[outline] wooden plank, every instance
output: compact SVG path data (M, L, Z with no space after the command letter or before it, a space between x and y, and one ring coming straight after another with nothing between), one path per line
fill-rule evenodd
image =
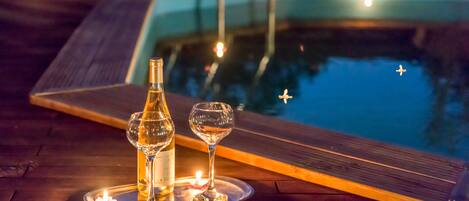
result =
M42 1L35 4L31 2L23 1L8 2L2 1L0 3L1 17L10 17L8 21L13 22L20 25L33 26L31 27L38 26L47 27L60 25L69 24L77 20L69 15L80 16L80 20L84 12L88 11L89 9L90 4L87 5L82 2L75 2L73 8L68 7L61 4L57 4L53 6L45 1Z
M38 155L61 156L113 156L117 155L122 156L136 156L136 149L129 144L124 145L120 144L107 145L97 146L94 144L89 145L44 145Z
M364 198L351 195L325 195L303 194L282 194L268 195L262 194L258 195L256 194L249 200L255 201L259 200L260 201L280 200L289 201L313 201L311 200L318 201L359 201L370 200Z
M12 190L0 190L0 200L8 201L11 200L12 196L13 198L14 191Z
M116 137L112 138L104 138L106 137L98 138L86 138L85 135L81 137L76 136L68 137L64 137L46 136L48 137L40 136L14 136L9 135L4 137L0 142L0 145L9 145L13 146L18 145L52 145L73 146L77 146L81 145L86 146L99 146L104 144L107 146L115 145L116 146L123 145L122 141L126 140L124 136L120 136L117 140ZM118 134L113 136L119 136ZM96 133L93 134L96 135Z
M0 155L20 155L25 156L36 155L39 150L40 146L32 145L0 145Z
M1 133L5 136L3 138L0 142L0 145L73 145L100 146L101 144L114 145L119 145L126 144L127 140L122 130L103 126L94 124L60 124L62 125L57 125L52 128L44 126L45 127L29 127L17 128L10 126L0 126Z
M55 125L51 131L50 136L53 137L67 138L82 137L89 137L117 139L124 139L125 133L122 129L118 129L94 123L85 123L87 124L80 123L76 123L72 122L71 124L59 124ZM99 132L99 136L94 135Z
M50 189L49 189L45 190L20 190L16 192L14 197L13 197L12 201L41 201L45 200L50 201L57 201L74 200L78 201L78 200L82 200L83 193L82 192L78 192L75 190ZM78 197L81 197L81 199L78 199ZM76 194L81 194L79 195Z
M79 16L83 16L89 12L89 7L95 4L95 0L91 0L90 2L86 3L83 1L78 2L68 1L57 1L53 3L47 0L40 2L27 2L23 1L7 2L9 3L4 2L0 2L0 3L4 8L8 8L9 10L22 11L26 10L29 12L25 12L21 14L27 14L36 15L42 16L43 14L47 14L55 17L52 19L57 19L65 16L69 18Z
M50 128L49 126L41 124L31 124L27 127L18 125L1 125L0 123L0 127L1 135L6 136L34 136L45 137L49 134Z
M127 184L135 182L135 177L130 176L125 178L121 177L115 178L104 177L99 179L89 178L19 178L0 178L0 190L13 190L17 189L30 190L42 190L59 189L72 190L76 191L81 189L82 190L89 190L106 187Z
M74 127L80 130L88 131L92 131L94 127L95 131L97 131L107 133L112 132L109 130L119 130L121 131L118 131L123 133L121 129L109 128L111 127L96 122L88 121L79 121L83 119L78 117L69 115L67 114L61 113L54 119L53 123L53 127L54 129L50 132L62 131L69 133ZM73 132L71 133L75 133L77 132Z
M136 167L114 167L98 166L94 167L90 166L37 166L39 167L32 168L26 173L25 177L28 178L94 178L95 180L99 180L103 178L110 178L114 179L123 178L136 178Z
M25 173L28 167L29 166L21 165L12 165L10 166L0 166L0 178L15 177L22 177Z
M289 180L291 181L276 181L276 184L280 193L295 194L343 194L343 192L328 188L314 184L309 183L301 181Z
M138 37L142 23L138 23L138 21L142 22L150 1L146 0L133 1L131 0L101 0L77 29L38 82L31 93L61 91L65 89L74 89L93 86L103 86L113 84L118 84L124 82L132 51Z
M0 108L2 112L2 115L0 116L0 120L7 119L7 120L16 119L28 120L45 119L50 119L54 118L57 114L56 112L44 110L36 108L32 109L28 109L27 107L18 107L18 109L15 107L9 107L7 108Z
M108 174L104 170L114 171L114 168L124 170L135 169L136 165L136 157L130 156L126 157L106 156L94 156L90 157L82 156L37 156L25 158L21 158L13 156L0 156L0 166L32 166L26 177L52 177L56 178L69 177L77 177L76 174L78 174L82 177L88 177L95 174L102 176L101 173ZM239 163L221 158L217 158L217 171L221 172L226 175L249 180L256 184L256 180L261 180L265 183L272 183L276 180L291 180L291 178L271 172L267 172L255 167L243 165ZM176 156L178 160L176 160L176 170L178 177L193 176L196 170L201 170L206 173L208 172L207 167L207 162L208 158L206 153L193 151L183 147L177 147ZM130 176L135 173L123 174L122 175ZM181 160L183 159L191 159L189 160ZM97 170L96 173L92 170Z
M115 156L111 157L105 156L57 156L51 157L50 155L21 157L9 155L10 156L0 156L0 166L35 166L33 167L42 166L79 166L84 167L88 166L99 167L136 167L136 157L130 156Z
M449 193L456 182L458 171L462 170L462 163L432 155L392 146L364 139L328 132L270 118L241 111L237 116L237 127L231 135L223 141L218 154L224 157L311 182L315 182L325 186L377 199L396 199L411 200L412 198L430 200L446 199ZM122 86L101 88L76 92L33 97L32 101L43 106L59 110L124 129L129 114L142 108L145 95L145 88L136 86ZM194 100L171 94L167 95L173 118L177 127L177 143L197 150L205 151L206 147L191 132L187 124L187 116ZM268 126L269 124L281 127L279 132ZM323 147L323 143L327 145L328 149ZM43 150L48 150L46 145ZM427 163L428 167L422 168ZM361 152L370 152L365 154Z
M300 142L305 145L312 145L321 150L339 153L352 157L375 162L385 165L411 171L415 171L426 176L433 177L449 181L456 181L460 173L463 169L463 162L433 155L418 151L402 147L386 145L387 144L355 137L321 129L285 121L248 112L238 112L238 123L242 130L263 136L267 135L275 138L293 142L295 143Z

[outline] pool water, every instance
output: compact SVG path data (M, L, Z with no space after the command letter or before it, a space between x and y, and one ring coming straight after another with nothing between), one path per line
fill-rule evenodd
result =
M275 50L262 73L258 73L261 60L265 53L265 33L256 33L231 36L227 51L222 59L217 59L213 53L214 41L204 39L174 41L157 45L156 52L166 58L166 90L178 94L210 100L225 101L240 110L246 110L304 124L412 148L461 159L466 158L469 147L469 64L458 44L464 44L464 37L460 38L454 37L446 31L442 35L438 30L428 33L424 42L417 45L415 29L345 29L294 28L275 32ZM286 104L277 97L283 93L284 89L288 89L289 94L294 97ZM396 71L401 64L407 71L401 76ZM212 69L214 63L218 63L216 70ZM213 72L213 79L208 75ZM451 32L460 33L456 30Z

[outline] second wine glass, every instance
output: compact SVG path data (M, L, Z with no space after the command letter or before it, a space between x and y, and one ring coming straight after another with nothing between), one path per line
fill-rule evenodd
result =
M228 200L227 195L217 192L215 188L214 177L214 171L215 149L217 144L232 131L234 124L234 116L232 108L227 104L220 102L202 102L194 105L189 116L189 123L192 131L206 143L208 144L209 160L209 180L207 189L202 193L194 197L194 201L224 201Z

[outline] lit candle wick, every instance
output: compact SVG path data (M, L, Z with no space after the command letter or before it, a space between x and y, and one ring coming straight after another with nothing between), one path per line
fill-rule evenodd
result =
M108 201L108 194L107 190L104 190L103 195L103 199L106 201Z
M99 197L95 200L98 201L116 201L118 200L111 198L113 197L110 197L107 190L104 190L103 193L103 197Z
M217 42L216 46L215 46L214 50L218 58L219 56L219 58L223 57L224 53L226 50L223 42Z
M195 172L195 178L193 182L192 181L192 186L195 188L199 189L204 187L205 184L202 178L203 174L203 172L199 170Z
M202 171L201 172L200 170L196 172L195 176L196 182L200 183L201 182L201 178L203 174Z

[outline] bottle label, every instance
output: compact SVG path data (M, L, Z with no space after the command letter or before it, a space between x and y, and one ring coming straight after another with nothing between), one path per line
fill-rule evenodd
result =
M171 185L173 185L175 181L175 150L174 148L169 150L163 151L160 152L155 159L154 170L154 186L157 187L163 187Z

